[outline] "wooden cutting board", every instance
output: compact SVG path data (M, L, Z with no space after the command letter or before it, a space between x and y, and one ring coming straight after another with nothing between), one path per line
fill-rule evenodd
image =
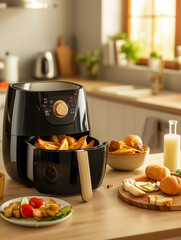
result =
M60 37L59 42L60 45L56 48L56 52L58 63L60 74L61 76L65 77L69 77L76 76L77 74L77 64L75 60L75 56L70 46L64 44L64 38L62 37Z
M139 197L134 196L130 193L124 190L123 188L123 184L122 183L119 187L118 192L118 196L125 202L134 206L147 209L158 210L170 211L181 210L181 195L174 196L170 196L165 194L160 191L158 191L150 193L146 193L146 195ZM173 198L173 204L170 206L165 206L165 207L154 205L148 203L148 195L160 195ZM132 178L135 179L137 181L143 181L143 178L146 176L144 175L140 176L139 176Z

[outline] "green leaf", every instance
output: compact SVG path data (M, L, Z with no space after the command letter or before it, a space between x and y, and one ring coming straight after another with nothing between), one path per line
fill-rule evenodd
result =
M91 51L89 50L83 54L78 54L76 57L76 61L82 64L84 64L88 67L90 67L96 63L99 63L102 59L102 55L101 55L99 50L97 49L93 51Z
M176 172L178 175L181 175L181 169L177 169Z

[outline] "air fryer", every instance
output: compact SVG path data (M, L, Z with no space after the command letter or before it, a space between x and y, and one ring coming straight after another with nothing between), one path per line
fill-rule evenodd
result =
M13 180L20 182L30 187L35 187L39 192L49 194L71 194L80 193L82 188L85 183L86 176L81 176L79 161L83 158L84 165L86 156L90 170L91 188L95 189L101 185L105 172L107 157L107 142L102 143L90 136L90 130L86 97L84 87L78 84L67 82L58 81L44 82L18 83L9 85L6 100L4 116L3 135L3 158L5 167L8 174ZM95 141L95 147L83 150L79 149L75 150L49 150L36 147L34 143L37 136L47 140L48 136L57 135L61 135L64 134L72 136L78 139L83 136L88 135L87 142L89 143L93 138ZM80 181L81 177L85 180Z

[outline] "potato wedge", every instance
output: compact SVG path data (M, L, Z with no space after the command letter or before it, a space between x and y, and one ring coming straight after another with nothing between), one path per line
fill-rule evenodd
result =
M49 198L47 204L56 204L56 202L51 198Z
M57 137L60 143L65 137L66 139L66 135L57 135Z
M46 209L46 205L41 205L43 206L40 206L39 210L40 210L42 215L44 216L42 217L48 217L48 214Z
M69 145L70 145L78 141L73 137L65 135L57 135L57 139L58 139L60 143L64 138L68 138L67 139L69 143Z
M33 215L37 221L41 221L43 217L42 213L41 213L40 209L36 208L35 210L34 208Z
M121 148L123 149L119 149L110 153L115 154L125 154L127 153L132 154L130 153L134 154L135 153L135 149L129 148Z
M20 209L15 209L15 211L14 209L12 213L15 218L19 219L21 216Z
M61 144L52 142L45 141L39 138L37 140L40 148L51 150L59 150L57 149L61 146L59 145Z
M95 141L93 139L88 145L87 143L87 148L91 148L95 146L94 145Z
M57 143L59 143L59 138L58 140L57 136L50 136L50 141Z
M39 147L39 144L36 140L34 144L35 147Z
M64 138L61 142L59 147L58 150L69 150L69 144L67 138Z
M76 142L72 144L71 144L69 149L72 149L70 150L75 149L83 149L87 147L87 140L86 142L87 136L84 136L82 137Z
M4 216L8 218L12 217L12 207L8 206L4 208Z
M123 142L121 140L120 142L113 140L112 140L109 145L108 150L109 152L113 152L124 147L125 146L127 145Z
M69 136L66 136L67 140L68 140L69 144L70 145L78 141L73 137Z

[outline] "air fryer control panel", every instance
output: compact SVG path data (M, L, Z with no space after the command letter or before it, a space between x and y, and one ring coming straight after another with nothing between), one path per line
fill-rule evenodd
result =
M46 119L52 124L58 124L56 125L63 124L70 124L74 119L76 114L76 110L78 93L75 89L74 91L68 92L67 91L59 93L39 93L39 103L41 110L43 113Z

